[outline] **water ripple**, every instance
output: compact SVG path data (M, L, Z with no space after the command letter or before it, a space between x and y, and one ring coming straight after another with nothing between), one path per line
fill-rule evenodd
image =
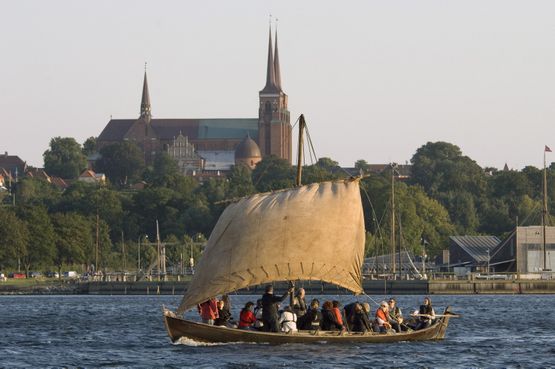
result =
M407 342L383 345L359 344L319 344L309 345L295 344L276 346L264 344L202 344L189 340L182 340L177 344L171 344L165 332L160 310L161 305L176 306L180 298L175 296L0 296L0 368L38 367L103 368L148 368L157 367L180 368L186 367L203 368L414 368L546 368L555 367L555 311L549 308L555 303L555 297L549 295L527 296L433 296L436 310L448 304L463 315L462 319L452 321L445 342ZM402 296L397 298L406 313L418 305L421 297L413 296ZM254 296L233 296L234 314L247 301L252 300ZM530 305L542 312L541 319L536 315L530 317ZM187 316L196 318L196 312L190 312ZM347 302L348 298L342 296L337 299Z

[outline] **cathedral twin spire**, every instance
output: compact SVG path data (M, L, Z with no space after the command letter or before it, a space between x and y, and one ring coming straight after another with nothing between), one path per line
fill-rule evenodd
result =
M275 36L275 53L273 49L272 41L271 26L269 32L268 54L267 67L267 73L266 84L261 92L266 93L277 93L282 92L281 83L281 77L279 61L277 30Z
M268 55L266 84L264 88L261 92L266 93L277 93L282 92L278 45L277 29L275 35L275 49L273 48L272 41L271 26L269 32ZM140 111L140 118L142 118L149 122L151 118L151 107L146 70L146 62L145 67L143 87Z
M145 69L142 96L140 110L140 118L142 118L149 122L151 118L151 106L148 86L146 68L146 63L145 65Z

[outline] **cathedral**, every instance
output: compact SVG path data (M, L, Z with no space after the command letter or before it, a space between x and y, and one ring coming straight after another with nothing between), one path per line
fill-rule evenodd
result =
M258 117L238 119L232 118L206 119L183 118L173 119L156 119L151 117L151 106L146 71L145 71L139 117L134 119L111 119L98 137L97 144L98 149L111 144L126 141L135 142L143 152L146 164L151 164L158 153L165 152L176 160L183 174L190 175L211 174L229 171L234 164L242 163L252 168L265 156L273 155L291 162L292 150L292 130L287 103L287 96L282 90L278 45L276 32L274 46L272 40L272 34L270 28L268 46L266 84L259 94Z

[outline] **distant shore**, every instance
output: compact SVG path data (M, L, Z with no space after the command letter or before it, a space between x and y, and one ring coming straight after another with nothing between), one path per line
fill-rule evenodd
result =
M431 281L383 280L366 280L362 282L366 293L370 295L392 295L457 294L465 295L476 294L555 294L555 280L475 280L471 281L463 280L435 280ZM176 281L102 282L52 281L47 283L19 284L8 281L0 282L0 295L160 295L182 295L188 288L189 281ZM347 290L328 283L309 281L300 284L309 295L332 295L351 294ZM251 288L237 291L241 294L262 295L264 286L256 286ZM275 283L276 292L286 291L287 283Z

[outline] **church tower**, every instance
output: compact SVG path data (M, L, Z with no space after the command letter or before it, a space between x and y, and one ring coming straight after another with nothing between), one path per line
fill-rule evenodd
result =
M275 38L275 51L272 44L272 36L270 27L269 35L266 85L259 93L259 132L258 143L263 156L273 155L285 159L290 163L292 159L292 128L290 122L290 114L287 108L287 95L283 92L281 84L281 74L280 70L277 31Z
M152 163L157 151L160 149L158 140L155 132L152 127L151 105L147 77L146 69L145 69L140 109L140 116L131 126L124 135L123 139L134 142L142 149L144 156L144 160L146 164Z
M147 79L146 66L145 69L142 96L140 110L140 118L144 120L147 125L150 124L151 118L151 106Z

